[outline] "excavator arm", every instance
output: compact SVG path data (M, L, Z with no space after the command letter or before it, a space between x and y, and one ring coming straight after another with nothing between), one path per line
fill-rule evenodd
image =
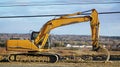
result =
M65 16L62 16L59 18L51 20L44 24L44 25L41 29L38 35L34 41L34 44L38 46L39 44L41 49L44 48L45 45L48 39L50 31L55 28L67 25L72 24L84 22L90 21L92 36L92 40L93 50L96 50L98 48L98 44L99 32L99 27L98 14L96 10L94 9L93 8L91 15L89 16L75 17L72 16L76 16L82 14L79 12L74 14L70 14Z
M92 21L91 19L90 24L91 28L92 42L93 50L96 51L98 51L100 47L99 44L99 35L100 23L98 18L98 14L96 10L94 8L91 14Z

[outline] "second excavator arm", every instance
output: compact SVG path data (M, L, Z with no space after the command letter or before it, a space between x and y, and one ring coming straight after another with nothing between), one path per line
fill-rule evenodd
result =
M98 47L99 31L99 25L98 14L96 10L94 9L92 9L92 12L90 16L75 17L72 16L76 16L80 14L80 11L79 13L71 14L64 16L62 16L59 18L51 20L44 24L44 25L41 29L38 35L34 41L34 44L38 46L39 44L40 46L40 48L43 49L48 39L50 31L53 29L58 27L67 25L77 23L85 22L90 21L91 30L92 36L92 42L93 50L96 50Z

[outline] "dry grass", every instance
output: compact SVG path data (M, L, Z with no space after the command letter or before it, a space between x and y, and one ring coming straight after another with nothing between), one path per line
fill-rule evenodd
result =
M16 62L8 63L9 62L5 63L6 62L2 63L4 62L0 63L0 67L119 67L120 65L120 61L115 61L113 62L109 63L111 62L107 63L97 63L99 62L91 63L61 63L63 62L55 63L21 63L19 62L20 63Z

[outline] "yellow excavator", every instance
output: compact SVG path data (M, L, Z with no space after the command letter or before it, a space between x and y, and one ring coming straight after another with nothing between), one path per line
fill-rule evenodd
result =
M51 34L49 34L51 30L56 28L59 27L68 25L72 24L85 22L90 21L91 31L91 33L92 37L91 35L92 41L93 51L95 51L99 50L100 46L99 45L99 23L100 25L98 18L98 14L96 10L95 9L91 9L93 10L89 10L91 11L90 15L82 15L81 16L82 12L78 12L73 14L69 14L62 16L58 18L53 19L44 24L40 31L38 32L32 32L31 36L31 40L8 40L7 43L7 50L10 51L22 51L24 50L28 52L26 53L18 53L10 54L8 58L9 61L31 61L29 62L33 61L44 62L49 62L53 63L59 61L61 57L59 54L51 53L48 51L51 49L47 48L50 45L46 43L48 43L49 35Z

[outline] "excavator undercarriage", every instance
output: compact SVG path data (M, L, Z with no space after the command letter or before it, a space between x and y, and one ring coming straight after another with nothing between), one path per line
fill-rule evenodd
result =
M9 58L8 56L10 62L40 62L53 63L58 62L59 58L59 56L54 54L44 53L22 53L18 54L10 54Z

